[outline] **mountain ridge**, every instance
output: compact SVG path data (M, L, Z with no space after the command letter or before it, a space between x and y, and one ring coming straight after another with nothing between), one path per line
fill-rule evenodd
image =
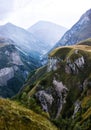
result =
M15 95L19 90L22 86L25 81L26 80L29 73L30 72L39 67L38 61L32 57L30 57L23 52L23 51L19 49L14 45L12 40L2 37L0 37L0 96L3 97L11 97Z
M26 106L35 111L36 112L41 114L40 111L48 112L50 116L50 118L57 126L59 128L62 130L74 130L78 128L83 130L87 130L90 128L91 118L90 120L91 112L91 108L90 110L91 104L90 105L91 93L91 47L86 44L85 46L86 39L81 45L78 44L73 46L69 46L57 48L50 53L47 65L39 69L32 74L25 85L22 89L22 91L16 95L16 99L20 100L24 105L26 101ZM88 122L88 126L87 128L84 121ZM41 107L38 111L37 107L39 106ZM86 117L86 113L89 111L88 115ZM89 41L91 44L91 39ZM29 103L28 101L30 101L30 105ZM88 108L87 104L89 104ZM87 103L85 101L86 99Z
M28 29L29 33L30 32L36 37L42 41L46 44L50 46L53 46L55 42L56 43L59 39L67 30L68 29L60 25L58 25L54 23L47 21L39 21L33 25L29 28Z
M43 43L36 38L30 33L26 30L22 28L17 26L10 23L7 23L7 24L0 26L0 36L8 38L14 41L15 46L16 45L24 51L28 52L28 53L32 51L33 53L33 51L37 53L37 54L40 53L38 54L42 54L45 52L42 50L45 50L45 46L44 48ZM39 49L42 48L41 50ZM38 43L38 47L37 45Z
M91 130L91 27L91 9L84 13L81 17L79 21L69 30L65 33L61 39L54 48L48 55L48 62L43 66L33 70L29 75L27 79L21 88L15 96L10 99L4 99L0 98L0 129L8 129L13 130L17 129L28 130L81 130ZM5 39L5 44L3 38L1 38L1 42L0 47L1 47L0 56L2 63L1 65L0 76L4 76L6 78L0 77L0 83L6 85L8 80L14 76L13 68L17 71L17 67L20 67L20 73L22 69L21 65L24 64L26 68L27 64L26 61L28 55L24 54L17 46L15 50L15 45L7 44L7 42L14 43L9 39ZM17 48L22 59L22 62L18 55L14 52ZM36 63L39 58L36 58L33 63ZM8 58L7 68L5 65ZM17 78L21 77L21 75L16 75ZM31 64L28 66L30 69ZM14 65L12 69L12 63ZM7 76L7 73L11 74ZM8 51L8 47L10 47L9 49ZM33 56L28 57L29 58ZM3 69L4 66L4 71Z
M90 9L84 13L80 18L71 28L71 29L68 30L63 36L56 44L54 47L55 48L61 46L68 45L72 45L77 43L81 41L91 37L91 28L90 30L91 24L91 9Z

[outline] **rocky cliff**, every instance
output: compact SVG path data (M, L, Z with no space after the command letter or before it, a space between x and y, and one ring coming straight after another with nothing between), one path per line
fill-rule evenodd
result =
M0 69L0 86L7 86L7 82L11 79L14 78L14 71L12 67L8 67L6 68Z
M63 130L74 130L78 128L81 129L87 130L90 128L91 118L90 120L91 113L90 109L91 105L90 101L91 97L91 51L91 47L87 45L76 45L74 46L69 46L57 48L53 51L51 52L49 56L49 60L47 66L42 67L31 75L27 83L18 94L16 98L19 100L29 108L38 113L42 114L42 112L48 113L50 117L50 118L57 126L58 127ZM85 126L85 122L88 123L88 127L83 127ZM88 115L85 114L88 113Z

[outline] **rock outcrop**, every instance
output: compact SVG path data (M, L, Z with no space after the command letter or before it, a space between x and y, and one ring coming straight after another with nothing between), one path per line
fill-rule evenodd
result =
M53 108L52 110L51 114L50 112L51 118L55 118L53 119L57 118L56 119L58 118L63 107L64 103L66 103L66 97L68 92L68 88L67 90L66 86L63 85L63 83L58 81L54 78L53 83L53 97L54 99L52 105L52 109L53 107L57 108L54 110Z
M65 99L67 95L68 89L64 86L62 82L58 82L55 78L53 81L53 86L51 90L50 89L50 94L47 92L48 90L47 91L43 90L39 91L35 94L36 98L40 101L42 108L44 111L49 112L49 115L52 116L50 117L54 119L59 117L61 111L64 104L65 102L66 104L66 99ZM52 109L55 107L57 109Z
M4 68L0 70L0 86L7 86L7 84L8 80L12 79L14 76L14 69L11 67L6 67L8 68Z
M69 74L71 73L76 74L78 74L80 69L84 67L85 61L84 57L82 56L80 57L74 60L76 61L72 62L70 62L72 61L68 58L66 62L67 62L65 69L65 72Z
M77 112L81 110L81 102L80 101L76 101L74 104L74 112L72 116L73 120L74 119L77 113Z
M11 63L15 64L16 65L24 65L20 58L19 54L15 52L12 52L10 56L11 56Z
M49 107L51 106L54 99L53 99L52 95L47 93L46 91L42 90L40 92L39 90L36 94L36 96L41 103L42 109L47 112L49 111Z
M48 72L57 70L59 67L58 63L59 63L61 59L56 57L51 57L48 59L47 70Z

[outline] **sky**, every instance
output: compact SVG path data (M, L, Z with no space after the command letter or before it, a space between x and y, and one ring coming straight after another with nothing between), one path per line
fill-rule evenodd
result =
M0 25L2 25L8 22L10 22L18 26L25 28L27 28L39 21L41 20L45 21L49 21L60 25L65 27L68 28L72 27L79 19L83 13L84 13L89 9L91 8L91 1L89 0L0 0Z

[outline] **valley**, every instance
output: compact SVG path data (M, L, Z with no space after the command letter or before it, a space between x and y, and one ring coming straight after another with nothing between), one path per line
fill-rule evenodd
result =
M44 21L40 21L35 24L28 29L24 29L10 23L0 26L0 130L91 130L91 9L84 13L78 21L68 30L63 27L50 22Z

